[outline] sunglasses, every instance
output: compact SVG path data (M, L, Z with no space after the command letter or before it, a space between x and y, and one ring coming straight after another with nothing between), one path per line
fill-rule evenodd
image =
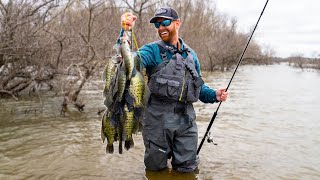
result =
M172 20L168 19L167 19L165 20L164 20L160 22L155 22L154 25L157 29L160 27L160 23L163 27L169 26L171 24Z

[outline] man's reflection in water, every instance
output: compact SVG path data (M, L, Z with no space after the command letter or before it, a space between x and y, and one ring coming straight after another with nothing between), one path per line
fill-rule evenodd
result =
M170 168L166 168L166 169L159 171L154 171L146 170L146 175L145 173L146 179L151 180L197 180L198 178L199 173L199 169L197 168L194 172L186 173L182 173L174 170Z

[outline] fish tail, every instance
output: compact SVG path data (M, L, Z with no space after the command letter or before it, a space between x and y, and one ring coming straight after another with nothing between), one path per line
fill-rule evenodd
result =
M143 130L143 126L141 121L139 121L138 126L137 130L138 128L138 132L142 132Z
M125 149L128 150L133 147L134 147L134 143L133 139L127 139L129 140L125 140Z
M130 78L135 76L137 73L137 71L135 67L133 67L132 72Z
M122 141L123 140L119 141L119 154L122 154L123 152Z
M104 133L105 123L104 119L107 113L107 111L105 111L102 117L101 122L102 120L101 129L101 139L104 144L106 137Z
M105 138L105 136L103 132L103 126L101 129L101 139L104 144Z
M109 154L113 154L114 152L114 148L113 144L108 145L110 144L108 144L106 148L106 153Z
M106 85L103 90L103 97L107 97L108 95L108 90L109 92L107 85Z
M134 122L133 131L134 134L137 134L138 132L142 132L143 126L142 128L142 124L140 120L134 120L137 122Z
M125 99L128 105L128 109L129 108L133 107L134 101L134 97L129 93L131 92L126 92L125 97Z
M136 107L138 108L134 108L134 114L135 120L139 120L143 115L143 108L142 108Z

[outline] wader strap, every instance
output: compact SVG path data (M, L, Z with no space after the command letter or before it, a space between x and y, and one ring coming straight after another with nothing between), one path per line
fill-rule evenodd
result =
M147 72L148 76L150 76L160 70L164 67L169 63L169 59L167 58L166 51L170 51L173 55L173 56L177 56L177 68L180 69L182 68L183 63L182 56L181 56L183 52L186 52L188 56L187 58L193 61L193 57L190 52L189 46L185 44L184 45L184 50L180 51L173 47L168 45L164 42L161 40L155 42L158 45L160 52L161 57L163 62L158 65ZM188 64L186 63L187 68L190 72L193 78L195 79L196 77L195 71L194 73Z
M166 52L168 49L171 53L173 51L173 48L172 51L168 48L170 47L168 46L161 40L160 40L156 42L159 48L162 61L163 62L159 64L147 72L147 74L149 77L153 74L160 70L164 67L169 63L169 59L167 57Z
M180 54L175 54L176 58L176 68L177 70L181 70L182 69L184 65L183 58Z
M163 51L164 54L166 51L169 51L173 54L177 53L176 52L176 48L175 48L172 46L167 45L164 41L160 40L156 42L159 47L161 53L162 53L161 51Z

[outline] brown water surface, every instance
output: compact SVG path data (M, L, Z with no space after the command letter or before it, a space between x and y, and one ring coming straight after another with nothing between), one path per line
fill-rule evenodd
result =
M229 90L231 94L228 102L222 103L217 117L211 130L216 145L205 143L200 153L201 163L197 172L189 174L181 174L169 169L158 172L145 172L143 161L144 148L140 133L134 137L136 147L119 155L116 150L114 155L105 155L105 148L100 139L100 130L101 126L100 117L97 112L103 108L103 101L101 93L102 85L98 88L89 86L81 95L86 103L85 112L79 113L72 107L65 117L61 117L59 113L60 98L49 94L33 98L25 98L19 101L8 99L0 99L0 179L181 179L185 180L192 179L320 179L320 73L313 71L295 69L282 64L269 66L244 66L240 67ZM205 104L198 102L195 105L199 130L199 141L203 136L206 128L218 104ZM227 85L232 72L222 73L203 73L206 83L212 87L219 87Z

